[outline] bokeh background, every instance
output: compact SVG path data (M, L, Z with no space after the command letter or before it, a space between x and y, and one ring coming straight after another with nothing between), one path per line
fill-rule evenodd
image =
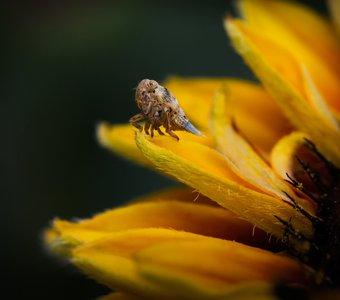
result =
M137 112L134 100L134 88L141 79L149 78L161 81L170 75L189 76L230 76L254 79L251 73L232 49L223 29L222 20L226 13L233 11L233 3L227 0L203 1L193 0L183 1L145 1L131 0L76 2L63 0L51 2L43 1L8 4L2 11L4 16L4 71L0 113L1 143L1 258L1 272L5 277L1 291L2 296L8 289L12 299L92 299L107 292L105 288L88 279L66 263L53 257L45 250L41 241L41 233L53 217L67 218L84 218L111 207L117 206L134 197L176 184L160 175L132 164L110 153L98 145L95 136L95 125L103 120L113 123L124 123ZM304 1L326 15L324 1Z

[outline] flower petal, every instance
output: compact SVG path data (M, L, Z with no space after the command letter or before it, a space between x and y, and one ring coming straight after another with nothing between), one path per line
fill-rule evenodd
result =
M320 155L312 142L308 138L308 136L300 132L295 132L281 139L273 149L272 154L272 164L277 173L284 177L292 179L298 184L297 189L301 191L306 199L310 198L309 201L315 205L320 194L326 193L322 187L329 186L327 183L333 182L333 176L328 164Z
M151 165L145 158L135 145L134 140L135 129L130 124L114 125L113 126L106 123L100 123L97 127L97 138L100 144L106 148L123 157L130 160L143 165Z
M287 178L287 173L292 174L294 167L295 163L295 157L299 148L305 143L305 139L309 137L301 132L294 132L286 136L279 141L275 146L272 151L271 156L271 163L274 170L283 178Z
M172 187L174 188L169 188L156 192L150 194L138 197L129 202L132 203L158 201L181 201L190 203L203 204L215 206L219 206L218 204L207 197L192 189L187 187Z
M203 235L227 239L236 240L247 244L265 247L269 247L268 236L262 230L255 229L253 225L241 219L225 209L220 207L195 203L174 201L175 200L164 200L160 201L139 202L126 207L118 208L99 214L91 219L85 220L75 223L55 219L53 228L48 233L46 241L54 251L63 254L78 245L96 240L110 235L115 232L139 228L171 228L177 230L186 231Z
M283 232L282 224L276 220L275 215L287 221L291 217L296 223L294 226L306 234L307 236L311 234L311 226L304 218L288 205L278 199L272 197L261 193L251 188L249 184L238 177L230 169L227 162L222 155L208 147L199 143L185 140L181 140L177 142L168 137L148 139L142 133L136 133L136 142L139 147L147 158L151 160L156 166L165 172L175 177L180 181L194 188L201 193L220 204L220 205L229 209L238 215L263 229L280 237Z
M325 99L331 103L339 112L340 108L338 98L338 92L340 69L340 51L339 42L336 37L330 23L324 18L318 15L312 10L306 7L293 2L281 1L243 0L239 2L242 13L250 27L254 28L254 32L287 49L296 60L307 66L316 85Z
M274 282L305 282L305 277L303 267L297 262L292 259L263 250L243 245L235 242L215 239L205 239L200 240L190 240L172 241L156 244L138 251L134 256L138 264L138 271L145 277L151 281L170 291L177 296L183 298L201 299L200 296L204 298L210 298L221 296L227 294L231 285L235 285L246 282L259 282L263 281Z
M212 297L228 295L242 294L240 288L237 293L229 283L240 281L243 276L248 277L255 273L259 275L256 279L267 280L271 279L278 274L282 279L299 280L303 274L300 265L290 259L276 255L270 252L247 246L237 243L169 229L153 229L140 229L114 233L110 236L78 247L72 251L73 263L91 277L117 291L154 299L174 299L174 294L178 294L178 299L197 299L197 291L199 295L198 299L217 299ZM191 266L194 257L198 266L183 274L182 270ZM265 284L265 289L257 287L254 291L270 291L269 285ZM152 265L158 267L158 273L149 272ZM158 248L164 251L164 261L160 257L162 252L156 252ZM202 271L209 266L210 272L204 275ZM167 261L170 265L167 272L164 268ZM255 270L245 275L252 267L256 266ZM157 253L153 262L150 254ZM171 277L178 272L181 276L175 278ZM276 265L272 268L267 269L268 265ZM226 282L222 282L221 278L228 279ZM238 271L233 269L237 265ZM192 258L186 259L191 254ZM178 259L175 258L178 252Z
M228 79L226 78L190 78L170 77L164 84L177 98L181 107L182 107L189 119L201 129L208 129L210 111L212 102L215 94Z
M338 154L340 151L340 143L334 141L340 141L340 136L339 132L329 127L319 115L315 113L312 107L307 104L300 92L305 84L301 72L301 68L291 56L282 48L267 39L265 39L256 33L248 26L241 22L228 19L226 23L227 29L236 48L261 80L293 124L299 129L307 133L318 146L323 153L333 161L336 165L340 166L340 159ZM287 78L290 79L288 83Z
M215 139L216 147L225 157L228 161L233 171L242 178L264 192L276 197L288 200L287 194L294 198L294 196L290 188L280 179L276 175L269 166L254 150L235 129L232 120L233 115L229 108L233 105L232 100L229 96L228 91L223 91L218 93L214 102L212 116L212 133Z
M139 295L148 297L157 295L161 297L167 295L163 290L156 285L151 284L137 273L135 262L131 259L131 255L137 251L153 244L172 239L177 240L189 238L190 234L164 229L141 229L132 231L114 234L108 238L104 239L75 248L72 253L73 261L78 267L93 278L115 290Z
M227 87L231 97L237 99L234 104L235 119L238 126L249 140L268 154L271 148L280 136L288 133L290 129L290 125L285 118L276 104L261 86L244 80L240 80L225 78L213 78L209 79L199 78L183 78L173 77L166 81L165 85L178 96L180 103L190 120L193 120L201 128L208 129L212 104L216 93L223 87Z
M314 107L315 112L325 123L327 125L331 128L331 130L339 131L339 124L337 120L335 115L331 112L326 102L320 93L317 87L314 83L312 78L309 72L305 66L302 66L302 70L304 83L304 87L308 98L309 98L311 106Z
M97 137L100 144L106 148L119 155L127 159L139 164L146 166L151 167L152 165L142 154L136 146L134 141L134 137L136 130L134 127L129 124L119 125L110 125L107 123L102 123L97 126ZM195 140L199 139L203 143L208 145L212 144L210 138L206 136L202 137L197 136L186 132L181 131L176 134L181 138L185 138L189 140Z
M72 262L88 275L101 283L106 285L114 290L132 294L140 296L158 299L173 299L168 291L156 284L150 282L138 273L136 264L132 257L136 253L141 250L156 244L171 241L189 240L212 239L207 237L190 233L166 229L160 229L152 228L150 229L139 229L114 233L110 236L75 248L72 252Z

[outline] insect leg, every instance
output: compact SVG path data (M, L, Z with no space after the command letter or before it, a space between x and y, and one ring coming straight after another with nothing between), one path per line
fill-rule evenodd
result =
M157 129L157 130L160 135L164 135L164 134L158 126Z
M154 124L151 124L151 132L150 136L153 137L154 137L154 128L155 130Z
M160 126L156 126L155 128L158 132L160 135L164 135L164 134L159 127Z
M150 120L147 120L147 121L144 127L144 130L147 135L150 135L149 130L151 124Z
M174 137L177 141L179 141L179 137L169 128L167 128L166 130L166 134L167 132L170 136Z
M138 129L140 130L138 131L142 131L143 127L139 124L137 123L140 121L144 119L145 119L145 118L144 114L140 113L130 118L129 123Z
M166 132L167 133L171 136L173 137L178 141L179 141L179 137L171 130L170 117L169 113L166 113L166 120L165 124Z

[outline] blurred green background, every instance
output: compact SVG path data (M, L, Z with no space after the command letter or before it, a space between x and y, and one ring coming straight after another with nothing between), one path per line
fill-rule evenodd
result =
M42 231L55 216L68 219L89 217L95 213L123 203L131 198L175 184L157 174L116 157L98 145L95 138L95 126L101 119L114 123L124 123L137 112L134 100L134 88L141 79L148 78L162 81L169 75L192 76L227 76L253 78L250 72L233 51L223 29L222 20L227 11L232 12L232 3L227 1L154 1L120 0L114 1L97 1L90 3L63 1L48 2L44 1L22 4L14 3L4 8L5 33L3 42L4 54L4 73L0 116L1 128L1 145L2 197L1 202L2 270L7 282L1 294L8 288L12 299L22 298L45 299L92 299L107 292L105 288L88 279L66 263L51 256L45 250L40 239ZM325 14L326 9L321 1L305 1Z

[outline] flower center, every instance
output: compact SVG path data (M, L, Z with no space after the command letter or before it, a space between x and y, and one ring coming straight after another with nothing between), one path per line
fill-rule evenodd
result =
M316 284L323 284L333 286L340 286L340 170L329 161L319 152L314 144L307 139L305 143L298 151L296 157L297 163L291 175L287 174L290 183L298 193L307 198L316 206L316 215L312 215L301 207L296 201L292 199L288 203L309 219L313 226L314 232L312 239L307 238L295 230L290 221L280 220L285 226L284 242L287 246L289 251L301 261L308 266L312 268L313 279ZM296 249L292 242L293 238L308 244L308 249L305 253Z

